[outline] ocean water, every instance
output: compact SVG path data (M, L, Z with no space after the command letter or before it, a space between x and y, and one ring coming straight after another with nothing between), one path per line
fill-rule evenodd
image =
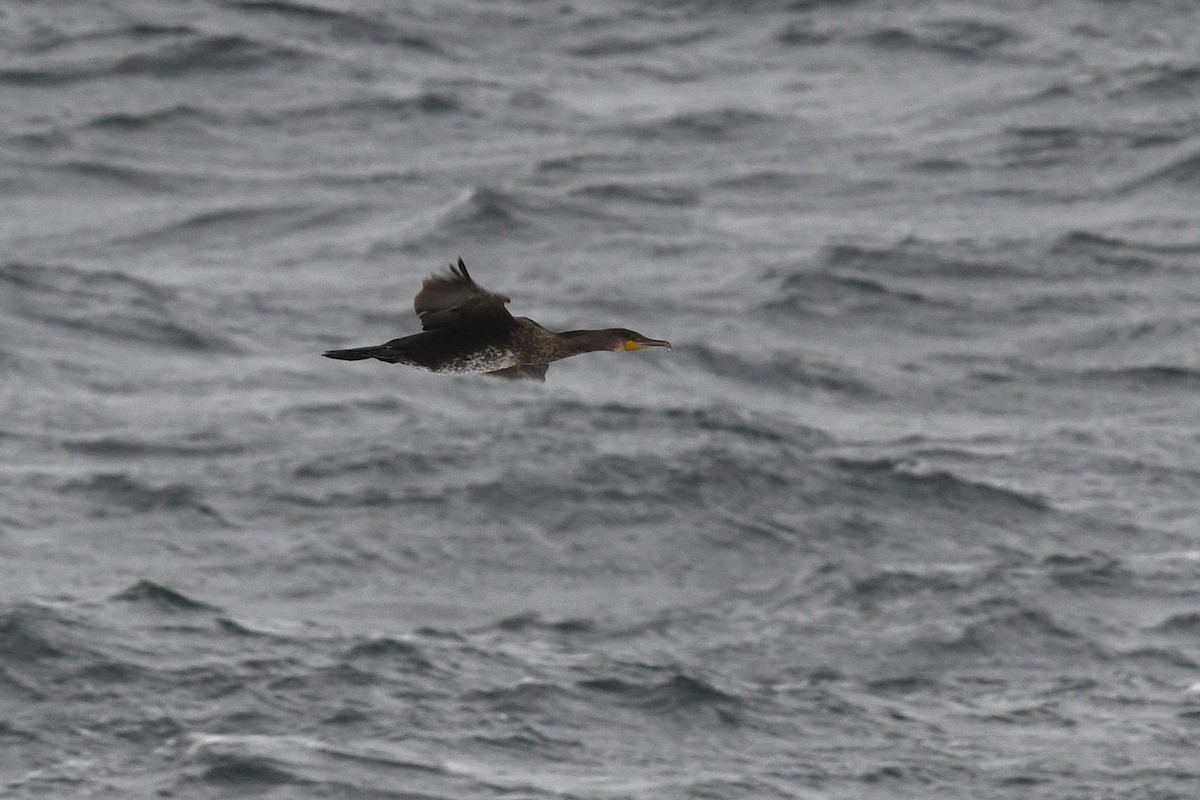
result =
M1200 8L1181 2L339 2L332 0L6 3L0 24L0 796L16 798L553 798L558 799L1193 798L1200 778L1200 346ZM587 355L552 365L545 384L432 375L394 365L322 360L322 349L378 343L419 329L410 302L422 278L462 256L481 285L512 296L512 309L553 329L622 326L674 343L673 351Z

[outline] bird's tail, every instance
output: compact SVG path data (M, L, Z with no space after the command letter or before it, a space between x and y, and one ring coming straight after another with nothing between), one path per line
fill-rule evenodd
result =
M392 362L396 361L395 353L389 349L387 345L373 346L327 351L321 355L333 359L353 361L372 358Z

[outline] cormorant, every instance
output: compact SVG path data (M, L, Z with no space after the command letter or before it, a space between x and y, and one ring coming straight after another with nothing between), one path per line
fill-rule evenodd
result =
M543 381L550 362L592 351L630 351L650 347L670 347L670 342L648 338L631 330L619 328L551 332L526 317L513 317L505 307L511 298L482 289L471 277L460 257L447 274L429 276L414 300L414 308L422 324L423 332L393 340L378 346L326 351L324 357L345 360L377 359L389 363L402 363L438 373L463 374L483 374L516 379L526 378Z

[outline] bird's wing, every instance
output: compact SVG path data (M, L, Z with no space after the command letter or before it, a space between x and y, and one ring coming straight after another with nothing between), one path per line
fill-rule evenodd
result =
M509 322L512 318L504 305L510 301L509 297L487 291L478 285L470 276L461 257L456 265L452 265L448 274L432 275L423 282L421 291L414 298L414 307L425 331L478 322Z
M512 379L530 379L544 382L548 364L520 364L515 366L487 373L487 375Z

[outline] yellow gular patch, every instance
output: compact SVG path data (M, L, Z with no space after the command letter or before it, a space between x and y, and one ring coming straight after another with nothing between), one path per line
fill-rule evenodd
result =
M631 351L640 349L640 345L634 340L630 339L625 342L625 349Z

